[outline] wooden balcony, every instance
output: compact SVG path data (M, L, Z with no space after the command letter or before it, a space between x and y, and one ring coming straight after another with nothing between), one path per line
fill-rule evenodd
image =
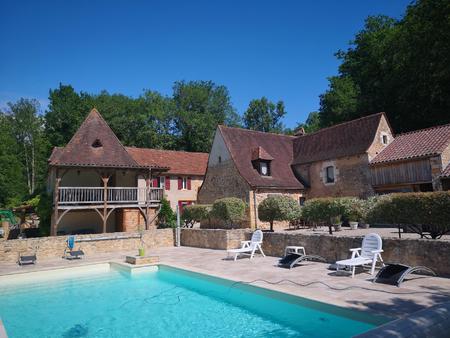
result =
M143 188L135 187L107 187L106 189L102 187L58 187L58 207L61 209L80 209L90 207L104 206L105 205L117 207L131 207L135 206L144 207L148 205L153 206L158 205L163 197L163 188L153 188L147 187Z

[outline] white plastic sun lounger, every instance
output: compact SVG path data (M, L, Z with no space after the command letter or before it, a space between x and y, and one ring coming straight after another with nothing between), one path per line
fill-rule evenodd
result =
M338 272L341 267L349 266L352 270L352 279L355 274L355 266L361 266L371 264L371 274L374 275L375 269L376 264L378 260L384 265L381 255L382 251L382 240L380 236L376 233L372 233L364 236L361 248L356 248L350 249L352 255L350 259L342 260L336 262Z
M262 250L261 246L263 238L263 234L261 230L256 230L252 235L251 240L249 241L241 241L241 248L237 249L233 249L227 250L228 256L231 254L234 254L234 261L236 261L238 256L241 254L245 254L250 255L250 259L252 259L256 251L258 249L264 258L265 256Z

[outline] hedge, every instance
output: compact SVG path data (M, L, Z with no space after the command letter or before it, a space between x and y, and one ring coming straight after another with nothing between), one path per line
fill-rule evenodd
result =
M225 221L226 223L232 227L234 223L244 218L246 208L246 204L239 198L230 197L228 198L224 198L216 200L213 205L211 212L211 216Z
M375 199L375 203L368 212L367 219L370 223L387 223L408 226L408 228L426 238L430 237L434 239L442 237L445 233L450 233L450 192L430 192L428 193L397 193Z

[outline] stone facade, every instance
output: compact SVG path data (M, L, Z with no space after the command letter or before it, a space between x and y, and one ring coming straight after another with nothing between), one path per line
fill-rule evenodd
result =
M303 165L298 165L295 169L304 180L308 187L305 193L307 198L328 197L351 196L365 197L373 195L373 191L370 180L369 162L367 153L358 155L324 161L319 161ZM324 179L325 168L330 165L334 166L335 170L335 182L331 183L326 183Z
M53 236L47 237L25 239L9 240L0 239L0 263L10 263L17 262L20 253L23 255L36 253L38 261L42 259L62 258L66 245L67 236ZM120 232L120 233L81 235L76 236L75 248L83 250L86 256L101 253L129 251L137 250L140 246L140 239L138 233L128 233ZM151 229L143 232L143 242L147 251L153 248L174 246L174 229Z
M125 208L116 210L116 223L122 228L116 229L122 232L135 232L141 229L145 229L145 220L144 216L140 210L135 208ZM151 222L149 225L149 229L156 228L156 210L151 208L149 210L148 217ZM144 214L145 212L145 208L143 208Z
M276 232L272 233L265 233L262 247L265 254L271 256L282 256L287 245L305 246L306 253L324 257L330 264L339 260L349 258L350 254L349 248L361 247L362 237L347 237L335 235L313 234L309 235ZM443 240L411 239L404 239L384 238L383 243L383 252L382 256L385 262L399 262L413 266L425 266L432 269L440 276L450 276L450 265L447 260L450 255L450 242ZM223 250L240 247L240 240L248 240L251 236L251 231L235 230L210 230L182 229L181 245Z

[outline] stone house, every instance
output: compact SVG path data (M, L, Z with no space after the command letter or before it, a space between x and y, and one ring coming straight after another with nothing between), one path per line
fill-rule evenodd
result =
M209 158L205 179L198 194L199 204L212 204L217 198L230 197L238 197L245 201L249 207L247 219L245 225L251 227L259 227L261 223L257 216L257 205L270 194L281 194L288 195L299 201L304 195L304 186L295 176L290 166L293 159L293 141L296 137L283 135L219 126L215 134Z
M327 128L322 129L314 133L300 135L293 140L294 156L292 163L292 168L297 178L306 186L305 193L308 198L323 197L355 196L363 198L374 194L370 178L369 162L393 141L393 132L384 113L378 113L340 124Z
M420 191L450 190L449 180L450 176L450 124L405 133L396 136L394 140L370 162L371 178L373 187L377 193L405 192Z
M53 206L51 234L112 232L117 231L135 231L140 226L147 228L154 226L163 196L167 198L173 208L192 203L197 200L197 191L203 180L207 162L208 154L182 152L124 147L98 111L93 109L66 146L54 148L49 160L48 192L53 194Z
M217 128L211 150L204 182L199 192L199 203L212 203L218 198L234 196L242 199L249 205L248 226L258 227L265 225L258 220L257 209L260 202L271 194L289 195L303 205L306 198L334 196L354 196L365 197L373 194L370 178L369 162L383 150L393 139L392 131L384 113L379 113L341 124L309 134L299 133L294 136L282 135L221 126Z

